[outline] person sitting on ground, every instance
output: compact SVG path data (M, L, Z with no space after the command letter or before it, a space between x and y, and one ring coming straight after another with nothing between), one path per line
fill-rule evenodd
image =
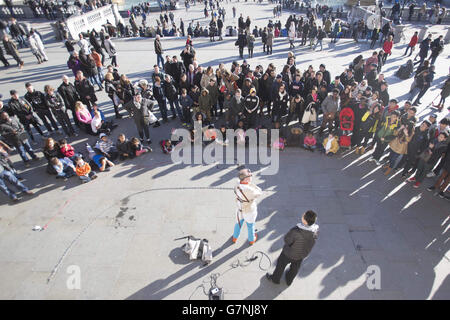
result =
M90 165L86 162L80 157L75 158L76 168L75 170L78 177L79 175L80 180L84 183L90 182L90 181L95 179L98 177L94 171L92 171Z
M323 144L323 151L326 155L331 156L335 154L336 154L339 149L338 137L336 137L334 133L329 133L328 137L324 139Z
M138 138L134 137L130 140L130 146L132 154L136 157L148 152L152 152L152 149L149 147L143 147L143 146Z
M77 101L75 105L75 110L76 116L80 124L80 128L86 132L87 134L94 135L94 134L91 127L92 117L89 111L85 105L83 105L83 103L79 101Z
M114 167L114 163L108 160L105 155L96 153L92 147L88 144L86 144L86 147L89 154L89 159L93 161L93 162L101 172L110 170L110 167Z
M108 158L108 160L114 161L118 156L117 148L115 147L113 142L109 139L107 135L103 133L101 133L99 137L101 139L97 142L96 147L101 153L102 154Z
M225 125L221 125L220 129L220 133L216 138L215 140L218 144L226 146L228 145L229 141L226 136L226 132L227 128Z
M120 135L119 133L118 139L116 143L116 146L119 153L119 159L122 160L135 158L131 148L131 143L127 138L126 140L125 134L121 133Z
M303 145L306 150L313 152L316 148L316 144L317 142L312 132L310 131L308 132L307 133L305 139L304 137L304 141Z
M59 142L60 151L63 156L68 158L73 162L75 159L76 155L74 147L69 144L68 144L66 139L60 139Z
M160 141L160 145L164 154L168 154L172 152L173 151L173 147L172 142L169 138L168 140L162 140Z
M68 158L66 157L59 159L55 157L52 157L50 161L57 174L56 178L64 179L64 181L66 181L71 177L75 175L75 168L72 161Z

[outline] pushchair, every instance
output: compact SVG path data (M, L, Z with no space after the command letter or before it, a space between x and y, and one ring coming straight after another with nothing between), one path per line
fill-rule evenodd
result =
M340 123L340 136L339 141L340 147L351 149L351 134L353 133L354 125L354 120L355 118L353 110L349 107L345 107L345 108L341 110L339 117Z

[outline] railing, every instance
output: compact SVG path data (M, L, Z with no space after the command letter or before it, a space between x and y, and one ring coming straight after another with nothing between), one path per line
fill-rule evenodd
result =
M122 19L118 11L116 3L111 5L107 5L89 12L85 13L81 15L71 17L67 19L66 23L70 36L74 39L78 39L78 34L90 30L94 29L98 31L108 22L117 27L118 22Z
M28 5L13 5L10 10L6 5L0 5L0 18L8 18L13 16L17 18L23 18L27 19L38 18L42 18L46 16L41 8L36 8L34 12ZM56 18L68 17L73 14L78 12L78 7L72 5L67 8L60 7L53 11ZM12 9L12 14L10 13Z

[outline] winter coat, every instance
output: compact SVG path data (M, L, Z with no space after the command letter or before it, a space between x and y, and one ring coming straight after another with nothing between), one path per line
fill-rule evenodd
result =
M338 137L336 136L331 143L331 147L329 151L329 152L336 153L339 149ZM323 144L323 146L325 149L328 142L329 138L328 137L324 139Z
M269 46L273 46L273 41L274 35L273 31L268 31L267 36L266 45Z
M414 133L412 135L404 137L403 134L399 133L403 131L403 129L398 129L394 132L396 137L389 143L391 150L399 154L403 154L403 155L407 154L409 140L410 142Z
M199 101L199 106L200 110L204 113L206 113L210 110L211 106L211 99L209 93L210 92L206 89L202 89L202 93L200 94ZM203 95L203 91L204 92L206 91L207 95Z
M302 260L308 256L312 249L317 239L317 235L311 231L305 230L295 226L288 232L284 238L284 244L283 248L282 253L290 259L296 261Z
M78 93L76 89L72 83L67 83L69 84L62 83L58 88L58 92L62 97L67 108L73 109L75 107L75 103L80 100L79 94Z
M172 102L178 99L178 93L176 88L172 81L169 82L165 81L164 81L162 85L164 92L165 97L170 101L172 101Z
M28 101L18 98L20 99L12 99L8 102L7 111L10 116L11 117L15 115L16 115L22 124L26 124L30 122L34 116L33 113L33 109L31 105Z
M97 97L95 95L95 90L91 83L85 78L86 79L84 79L80 81L79 80L75 80L75 87L83 103L86 104L87 102L86 96L88 96L92 99L89 100L94 102L97 101Z
M335 100L333 98L333 94L329 94L321 104L323 113L335 113L339 110L339 106L340 100L339 98Z
M11 145L15 146L20 145L23 141L27 140L27 135L25 132L24 127L16 117L10 117L10 120L7 122L3 120L0 120L0 132L1 136L5 139L5 142Z
M387 116L385 120L381 125L380 129L377 133L378 138L384 138L385 142L391 141L395 136L395 131L399 123L398 118L395 123L391 123L389 126L389 122L390 116Z
M48 108L52 110L52 112L56 113L57 112L61 112L59 111L65 112L66 110L65 106L64 101L60 94L56 92L55 91L53 95L46 94L45 97L45 103L47 104Z
M32 106L34 111L38 112L39 111L48 111L48 108L45 103L45 96L42 92L34 90L32 93L28 92L24 95L24 97Z
M160 40L156 40L156 38L154 42L155 53L158 54L162 54L163 52Z
M239 183L234 189L236 197L237 211L237 215L241 221L243 219L249 223L255 223L257 216L257 206L256 199L262 195L262 191L259 187L252 183L247 184L243 184Z

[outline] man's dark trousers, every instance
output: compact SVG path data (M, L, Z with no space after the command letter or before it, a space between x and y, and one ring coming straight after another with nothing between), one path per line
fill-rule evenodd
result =
M302 258L301 260L293 260L288 257L282 252L279 257L277 261L277 264L273 274L272 277L273 282L279 284L284 271L288 263L289 265L290 263L290 269L287 271L286 276L286 281L288 285L291 285L299 270L302 262Z

